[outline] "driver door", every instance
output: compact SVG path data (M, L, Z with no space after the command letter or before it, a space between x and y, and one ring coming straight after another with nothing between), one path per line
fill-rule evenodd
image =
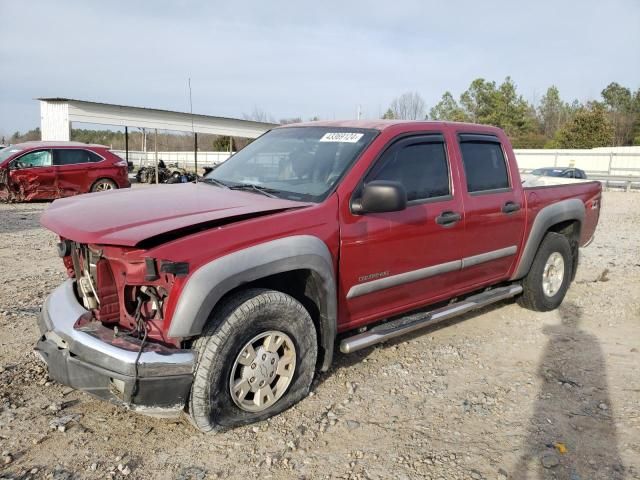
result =
M58 193L55 168L52 163L52 154L50 150L35 150L27 153L11 161L9 177L12 187L21 198L27 200L47 199L58 198Z
M366 176L363 183L375 180L390 180L400 182L407 192L407 208L398 212L360 214L348 213L341 220L340 287L342 291L342 313L340 329L354 328L378 319L412 309L449 296L456 285L460 268L464 237L464 211L462 202L454 187L458 177L448 161L451 155L442 135L428 134L399 139L386 150Z

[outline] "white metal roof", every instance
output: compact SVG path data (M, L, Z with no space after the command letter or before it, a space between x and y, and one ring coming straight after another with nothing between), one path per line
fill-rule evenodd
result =
M37 99L41 101L41 127L43 140L69 140L69 130L72 122L143 128L187 132L194 132L228 136L250 138L255 138L274 127L274 124L232 118L204 115L150 108L120 105L66 98L50 97Z
M100 144L92 144L74 141L27 141L17 144L13 144L12 147L30 148L37 147L93 147L108 148L110 147Z

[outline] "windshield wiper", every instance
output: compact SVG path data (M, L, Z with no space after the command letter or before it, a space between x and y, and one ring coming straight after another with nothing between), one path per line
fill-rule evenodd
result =
M220 181L210 177L209 177L202 179L202 182L213 184L223 188L228 188L230 187L226 184Z
M249 190L257 192L269 197L274 198L279 198L278 196L273 194L279 192L279 190L269 188L253 184L239 184L232 186L228 187L229 189L234 190Z

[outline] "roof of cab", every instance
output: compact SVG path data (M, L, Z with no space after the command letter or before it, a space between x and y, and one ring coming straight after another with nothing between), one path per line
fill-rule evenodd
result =
M480 128L489 131L499 130L498 128L488 125L481 125L470 123L443 121L417 120L392 120L374 119L372 120L339 120L323 121L325 120L297 123L284 125L277 128L298 127L313 127L311 126L324 127L352 128L373 129L381 131L394 126L405 125L422 125L432 127L438 126L442 127L446 126L451 127L466 127L474 129Z

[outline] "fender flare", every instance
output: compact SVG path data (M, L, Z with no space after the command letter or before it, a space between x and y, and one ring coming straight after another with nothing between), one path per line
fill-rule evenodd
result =
M574 199L563 200L545 207L540 210L535 218L521 256L515 271L510 280L517 280L523 278L529 271L534 258L543 239L549 228L558 223L570 220L577 220L582 226L585 216L585 207L583 202L579 199Z
M201 334L210 314L223 296L230 291L239 286L274 274L303 269L312 270L319 280L320 296L320 337L319 342L324 351L322 370L326 371L331 364L337 327L337 302L336 283L332 257L325 243L317 237L308 235L297 235L278 239L240 250L214 260L198 268L188 279L181 293L173 315L168 335L175 338L196 336Z

